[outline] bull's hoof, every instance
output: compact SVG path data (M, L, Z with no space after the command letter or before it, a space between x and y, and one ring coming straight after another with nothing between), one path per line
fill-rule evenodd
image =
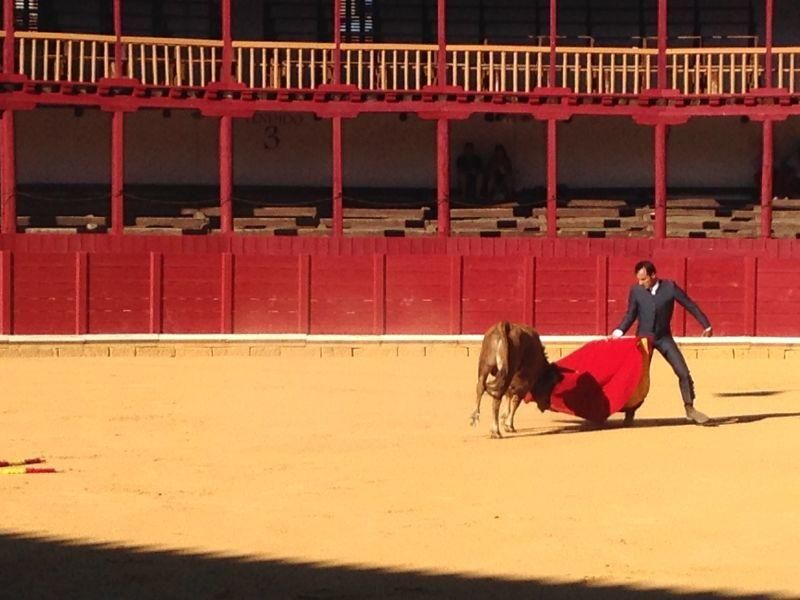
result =
M494 439L502 439L502 436L499 431L493 430L491 432L491 438Z
M516 430L514 426L512 425L504 424L503 427L504 427L504 431L508 433L516 433Z
M477 426L480 416L478 413L473 413L470 418L470 425L473 427Z

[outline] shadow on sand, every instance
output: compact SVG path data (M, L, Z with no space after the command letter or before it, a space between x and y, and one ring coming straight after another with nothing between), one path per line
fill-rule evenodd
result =
M713 592L694 593L659 589L643 589L625 586L594 586L581 582L560 584L534 580L517 580L415 571L393 571L371 568L220 556L97 544L89 542L68 542L5 533L0 535L0 568L4 574L0 594L1 598L102 600L111 599L281 599L314 600L353 599L447 599L492 598L518 600L535 598L558 599L625 599L687 598L692 599L763 598L767 595L734 596Z
M800 412L793 412L789 413L776 413L756 414L721 417L713 417L705 425L698 425L684 418L649 418L636 419L631 427L625 427L622 420L614 420L601 424L597 424L586 421L580 421L563 419L556 421L564 426L548 429L518 429L516 434L505 434L510 438L588 432L594 432L602 430L638 429L645 428L686 426L687 427L715 427L719 426L752 423L768 419L800 417Z
M714 396L724 398L738 398L761 397L768 397L783 394L788 390L748 390L750 391L724 392L715 393Z

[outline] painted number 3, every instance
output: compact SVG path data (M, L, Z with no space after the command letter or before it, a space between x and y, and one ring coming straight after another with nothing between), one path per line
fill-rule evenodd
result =
M263 145L264 149L270 150L275 149L280 145L280 139L278 135L278 130L277 126L268 126L264 128L264 138Z

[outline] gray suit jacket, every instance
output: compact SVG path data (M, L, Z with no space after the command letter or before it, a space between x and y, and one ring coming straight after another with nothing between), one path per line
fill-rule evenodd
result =
M671 328L671 319L673 314L674 304L676 300L697 319L704 329L711 326L708 318L700 309L676 283L670 280L660 279L659 286L655 295L638 284L631 287L629 294L627 311L618 327L624 334L638 318L637 336L651 336L655 339L672 335Z

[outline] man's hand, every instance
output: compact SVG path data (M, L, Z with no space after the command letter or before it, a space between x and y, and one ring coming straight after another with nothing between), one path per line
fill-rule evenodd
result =
M623 332L619 329L615 329L611 334L610 337L613 338L618 338L623 336Z
M704 330L701 334L701 337L712 337L713 333L713 331L711 326L710 326Z

